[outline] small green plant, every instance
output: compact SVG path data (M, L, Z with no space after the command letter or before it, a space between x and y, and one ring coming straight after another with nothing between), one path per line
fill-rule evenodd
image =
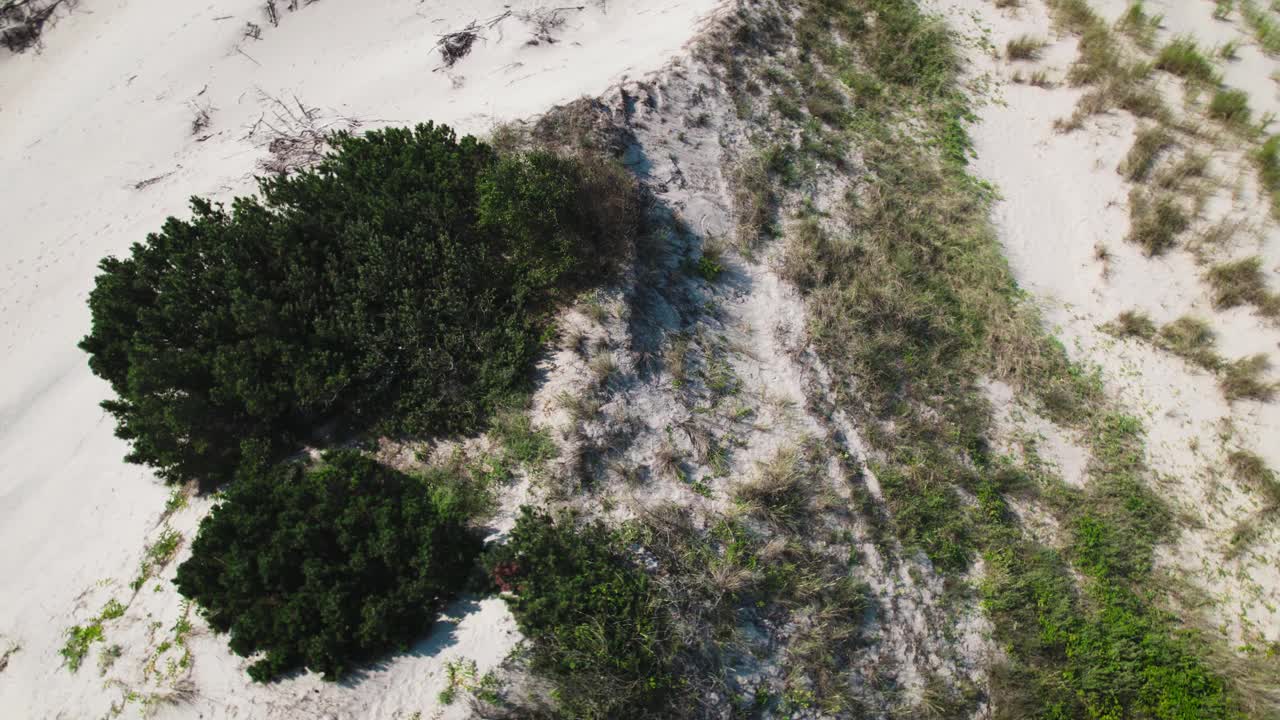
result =
M98 616L103 620L107 620L116 619L124 615L126 607L117 600L113 598L106 603Z
M1249 124L1251 113L1248 102L1248 96L1244 91L1233 89L1221 89L1216 91L1211 101L1208 112L1211 117L1230 125L1243 126Z
M1216 0L1215 8L1212 17L1216 20L1221 21L1225 21L1229 19L1230 15L1234 8L1234 0Z
M1234 60L1238 59L1239 42L1234 39L1225 42L1218 47L1217 51L1217 55L1224 60Z
M703 253L697 261L697 272L700 277L709 282L715 282L719 277L724 269L718 260Z
M157 540L145 548L140 564L138 576L131 582L130 587L136 592L160 569L166 566L175 556L183 538L180 532L166 526Z
M86 626L75 625L66 631L67 640L64 645L59 651L64 660L64 664L73 672L78 671L92 644L96 642L101 642L104 638L104 632L100 620L96 619Z
M188 495L184 488L180 487L173 487L165 505L165 510L166 514L171 514L185 509L189 503Z
M1175 38L1160 50L1155 61L1155 67L1186 79L1209 84L1217 84L1218 76L1211 60L1200 49L1194 38L1183 35Z
M438 699L441 705L449 705L453 703L459 690L468 690L473 683L477 674L477 664L473 659L449 660L445 666L447 686L439 693Z
M1006 57L1011 60L1031 60L1038 59L1047 43L1043 38L1027 35L1022 35L1007 42L1006 47Z

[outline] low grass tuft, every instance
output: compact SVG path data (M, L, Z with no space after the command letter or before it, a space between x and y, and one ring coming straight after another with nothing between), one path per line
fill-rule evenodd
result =
M1268 468L1261 457L1251 452L1243 450L1237 450L1228 454L1227 463L1234 477L1244 486L1262 495L1270 509L1280 507L1280 481L1275 472Z
M1128 240L1141 246L1148 256L1159 255L1175 245L1177 237L1190 227L1191 221L1181 204L1177 195L1171 192L1148 192L1138 187L1130 195L1130 205L1131 223Z
M1117 170L1130 182L1141 182L1147 179L1161 154L1174 145L1174 138L1167 130L1157 125L1139 131L1133 145Z
M1267 402L1274 398L1276 390L1276 383L1265 381L1264 376L1270 366L1267 356L1262 353L1242 358L1227 364L1222 368L1219 383L1225 397L1230 401L1245 399Z
M1022 35L1009 41L1006 46L1006 57L1011 60L1034 60L1039 58L1043 49L1047 44L1044 39L1029 35Z
M1255 256L1216 265L1207 273L1207 279L1213 291L1213 300L1216 308L1225 309L1248 304L1256 306L1266 315L1273 316L1280 314L1280 298L1268 290L1260 259Z
M1140 311L1124 311L1113 321L1105 325L1103 329L1113 335L1123 338L1131 337L1150 341L1156 337L1157 329L1155 324L1147 314Z
M1188 80L1212 84L1217 84L1219 77L1210 58L1201 50L1192 36L1179 36L1162 48L1156 58L1155 67Z
M1249 123L1251 116L1247 94L1243 91L1235 89L1221 89L1216 91L1211 101L1208 111L1209 116L1230 125L1237 126L1244 126Z
M1201 367L1213 371L1219 369L1223 364L1215 349L1215 335L1206 321L1189 316L1184 316L1160 328L1158 342L1160 347Z
M1280 134L1268 139L1255 153L1255 161L1258 167L1259 179L1262 186L1272 197L1272 208L1273 214L1280 214Z

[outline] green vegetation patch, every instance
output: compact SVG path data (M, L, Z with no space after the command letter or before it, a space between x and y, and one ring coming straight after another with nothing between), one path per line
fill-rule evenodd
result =
M153 466L166 480L227 480L243 459L278 458L315 438L318 428L426 435L478 429L495 403L524 386L551 309L560 299L595 281L627 251L638 210L633 180L613 164L538 151L502 156L474 137L457 138L449 127L429 125L333 137L334 152L313 169L260 181L260 197L237 198L229 208L196 198L190 220L171 218L125 259L106 258L89 301L94 327L81 343L94 372L111 383L117 397L102 404L117 419L117 434L133 444L128 460Z
M525 507L507 543L490 551L485 563L532 648L532 668L554 683L562 714L571 717L591 718L632 717L666 717L660 709L670 702L676 681L671 668L673 649L657 605L649 577L628 554L618 534L599 524L580 525L571 517L556 518Z
M256 658L248 672L257 681L267 681L304 666L331 679L339 678L357 661L391 649L403 648L427 630L442 602L462 587L482 543L466 526L462 500L453 486L430 484L385 467L351 450L326 453L322 464L309 468L299 463L244 469L203 522L192 546L192 556L178 568L175 583L183 596L195 601L213 630L229 634L229 647L238 655Z

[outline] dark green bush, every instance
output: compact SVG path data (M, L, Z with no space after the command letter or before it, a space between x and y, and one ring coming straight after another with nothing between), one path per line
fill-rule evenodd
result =
M408 644L427 630L442 602L464 584L482 544L477 536L466 528L460 500L448 485L430 485L382 465L351 450L327 453L321 466L308 469L298 462L242 470L221 501L202 522L189 559L178 568L175 582L181 594L197 603L213 630L230 634L230 648L240 656L266 654L250 666L249 675L264 682L302 666L335 680L358 661Z
M509 593L505 598L523 633L531 641L533 668L555 684L556 695L566 716L600 718L625 717L659 717L672 691L671 644L666 638L648 576L628 558L616 535L600 524L576 526L572 518L555 519L525 507L507 544L491 551L485 563L500 589Z
M111 382L117 398L103 404L117 419L117 434L133 443L128 460L153 466L168 480L225 480L249 451L256 457L278 457L313 437L319 427L420 435L477 429L494 402L523 386L552 304L596 278L625 250L637 211L636 195L626 173L600 160L567 159L543 151L503 157L469 135L459 140L448 127L429 125L334 137L335 152L312 171L260 181L261 198L237 198L229 209L193 198L191 220L170 219L125 259L106 258L90 298L93 330L81 343L95 373Z

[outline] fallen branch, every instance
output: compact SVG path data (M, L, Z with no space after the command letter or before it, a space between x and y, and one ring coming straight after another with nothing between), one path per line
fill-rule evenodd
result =
M459 60L469 54L476 39L483 37L483 30L491 29L513 14L509 10L482 23L474 21L461 30L442 34L435 47L439 49L443 60L443 67L450 68Z
M329 146L328 141L333 132L356 130L362 123L358 119L342 116L325 117L320 109L304 105L295 95L292 99L292 104L259 90L259 98L268 108L249 130L246 138L266 147L270 156L258 162L260 170L274 174L285 175L318 163L324 156Z

